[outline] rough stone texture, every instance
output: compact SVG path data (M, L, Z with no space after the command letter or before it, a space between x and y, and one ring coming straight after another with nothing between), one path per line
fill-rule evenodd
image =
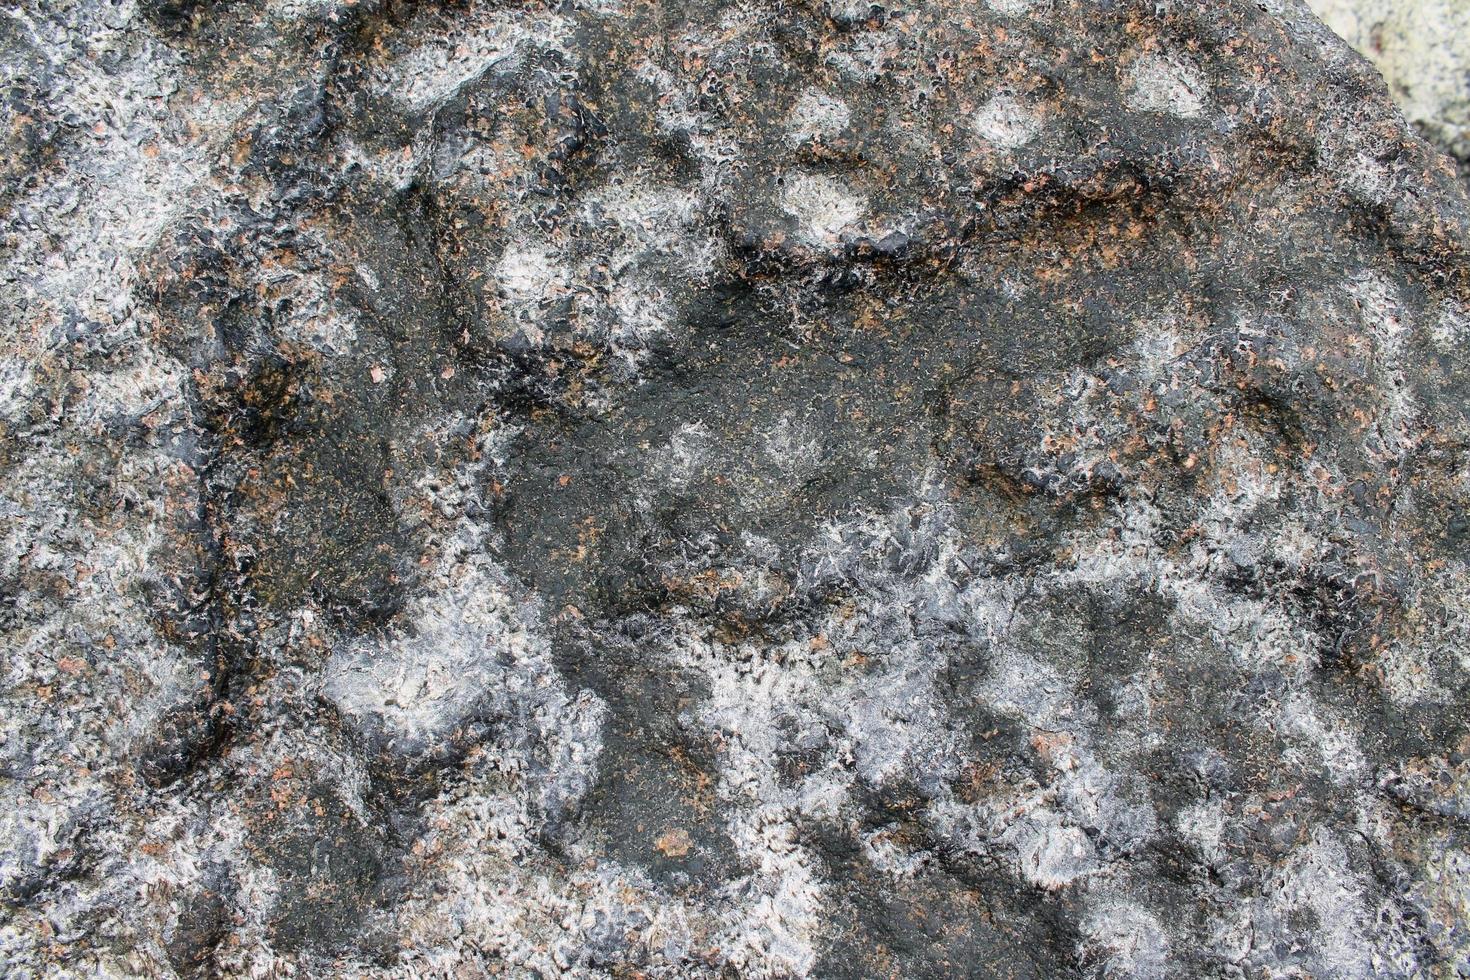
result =
M1313 9L1324 21L1379 68L1409 121L1458 160L1463 174L1470 178L1470 5L1463 0L1309 0Z
M0 971L9 976L1308 977L1461 976L1470 965L1470 573L1470 209L1451 165L1404 125L1373 69L1294 1L1027 0L386 3L375 0L27 0L0 13L6 100L0 416L4 681L0 688Z

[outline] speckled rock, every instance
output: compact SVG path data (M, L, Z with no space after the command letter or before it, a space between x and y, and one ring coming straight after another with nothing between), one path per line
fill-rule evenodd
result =
M0 378L0 630L0 973L16 977L1454 977L1470 969L1470 407L1470 207L1452 165L1405 125L1375 72L1295 0L1025 0L397 3L380 0L26 0L0 13L5 96Z
M1341 36L1372 61L1381 72L1407 119L1460 162L1461 172L1470 178L1470 6L1460 0L1309 0L1314 11Z

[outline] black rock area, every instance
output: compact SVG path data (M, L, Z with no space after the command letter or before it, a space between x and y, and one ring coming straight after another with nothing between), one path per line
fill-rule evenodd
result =
M8 977L1458 977L1470 969L1470 205L1453 166L1403 123L1374 71L1294 0L746 0L742 1L26 0L1 11L0 262L0 973Z

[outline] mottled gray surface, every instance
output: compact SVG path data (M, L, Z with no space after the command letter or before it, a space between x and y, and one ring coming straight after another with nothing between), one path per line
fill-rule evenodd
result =
M1470 178L1470 4L1463 0L1310 0L1311 7L1324 22L1376 65L1407 119L1432 141L1456 158L1464 174Z
M1025 977L1455 977L1470 970L1470 573L1470 206L1452 165L1406 126L1373 69L1293 0L1029 0L395 3L378 0L50 0L0 10L5 228L0 254L0 588L0 969L6 976Z

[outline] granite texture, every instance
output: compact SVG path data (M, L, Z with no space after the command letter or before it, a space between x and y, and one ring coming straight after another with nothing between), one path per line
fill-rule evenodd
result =
M1096 0L389 2L382 0L25 0L0 12L4 91L0 383L0 972L9 977L1457 977L1470 970L1470 345L1470 206L1453 165L1405 124L1376 72L1295 0Z
M1388 83L1392 95L1412 124L1457 160L1463 174L1470 180L1470 4L1462 0L1310 0L1311 6L1324 22L1374 63Z

